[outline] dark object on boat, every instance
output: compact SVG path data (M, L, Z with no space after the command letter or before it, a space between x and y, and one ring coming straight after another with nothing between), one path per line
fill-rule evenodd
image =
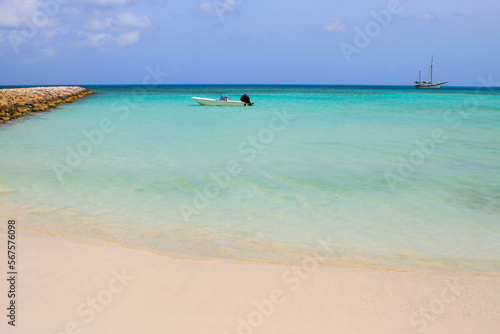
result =
M250 101L250 97L246 94L245 94L241 96L240 101L245 103L245 107L247 105L253 106L251 105L255 105Z

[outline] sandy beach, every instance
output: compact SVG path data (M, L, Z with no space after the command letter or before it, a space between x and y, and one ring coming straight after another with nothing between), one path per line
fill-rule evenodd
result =
M182 259L95 240L80 239L46 232L17 230L18 272L15 327L8 325L5 315L0 325L1 333L267 333L495 333L499 327L499 277L468 274L436 274L370 269L339 268L318 266L312 257L301 265L291 265L223 260ZM3 262L0 289L3 296L9 289ZM0 241L4 253L7 231L2 226ZM2 307L6 314L6 298Z

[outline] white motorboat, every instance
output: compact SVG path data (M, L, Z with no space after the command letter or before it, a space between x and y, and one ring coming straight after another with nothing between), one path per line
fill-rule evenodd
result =
M219 98L221 99L217 99L198 97L192 97L193 100L197 102L201 105L208 106L240 106L253 105L253 103L250 103L241 101L231 100L227 99L227 96L223 96L226 98Z

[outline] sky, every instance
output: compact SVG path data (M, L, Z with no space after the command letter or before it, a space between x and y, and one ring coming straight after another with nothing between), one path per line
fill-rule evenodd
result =
M312 84L351 85L412 85L421 69L423 78L428 80L430 57L434 55L434 81L449 81L450 86L479 86L483 77L495 85L500 85L500 1L492 0L220 0L0 0L0 85L183 84Z

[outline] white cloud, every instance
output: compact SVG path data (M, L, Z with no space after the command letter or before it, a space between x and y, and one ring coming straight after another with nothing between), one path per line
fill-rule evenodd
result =
M115 46L122 47L130 45L138 42L140 38L140 32L136 29L144 29L151 26L148 16L144 15L138 15L132 12L120 12L113 16L100 19L92 19L88 21L82 26L83 30L78 35L82 38L74 45L81 47L110 47Z
M207 1L201 2L198 6L199 9L207 14L212 15L222 16L224 13L233 11L241 4L242 0L220 0L216 1Z
M211 15L216 13L213 5L211 2L201 2L198 7L199 7L199 9L206 13Z
M123 27L138 28L145 28L150 27L150 22L149 18L145 15L140 16L135 14L136 13L128 12L122 12L117 14L117 18L113 19L113 24L117 26Z
M344 32L346 29L346 25L345 25L338 20L334 22L330 21L326 22L323 26L323 30L329 32L334 32L332 33L340 32Z
M420 21L433 22L439 21L438 17L436 15L427 12L427 13L422 14L417 16L416 18Z
M31 19L38 9L38 4L37 0L0 0L0 27L15 28L21 26L24 21Z
M92 19L86 22L83 26L84 30L97 31L102 31L107 30L113 27L124 28L147 28L151 26L148 16L144 15L137 15L131 12L122 12L113 17L108 17L100 20L96 19Z
M151 21L147 15L137 14L131 11L120 10L112 12L110 7L126 5L144 0L74 0L70 1L50 0L0 0L0 39L4 43L10 35L19 37L16 41L20 41L15 47L14 52L25 50L30 45L36 45L40 55L49 57L56 56L60 46L67 43L71 39L70 45L78 47L101 48L125 47L137 43L141 36L140 31L151 27ZM44 8L49 4L61 2L57 10L57 15L47 15ZM23 30L26 26L34 27L27 38ZM11 35L3 31L4 27L9 30Z
M122 47L125 46L133 44L139 41L140 35L141 34L137 31L134 31L130 32L124 33L118 36L115 40L118 45Z
M108 18L101 20L93 19L85 23L83 27L84 29L94 31L100 31L105 30L111 27L111 24L112 18Z
M78 47L93 47L97 48L102 47L114 47L112 46L124 47L138 42L140 38L140 33L137 31L133 31L122 33L118 35L114 35L109 33L101 32L93 33L95 32L89 32L81 31L78 35L82 38L73 44Z
M113 36L111 34L107 33L98 33L80 32L79 35L84 38L80 40L75 43L76 46L83 47L100 47L106 45L111 44L113 40Z

